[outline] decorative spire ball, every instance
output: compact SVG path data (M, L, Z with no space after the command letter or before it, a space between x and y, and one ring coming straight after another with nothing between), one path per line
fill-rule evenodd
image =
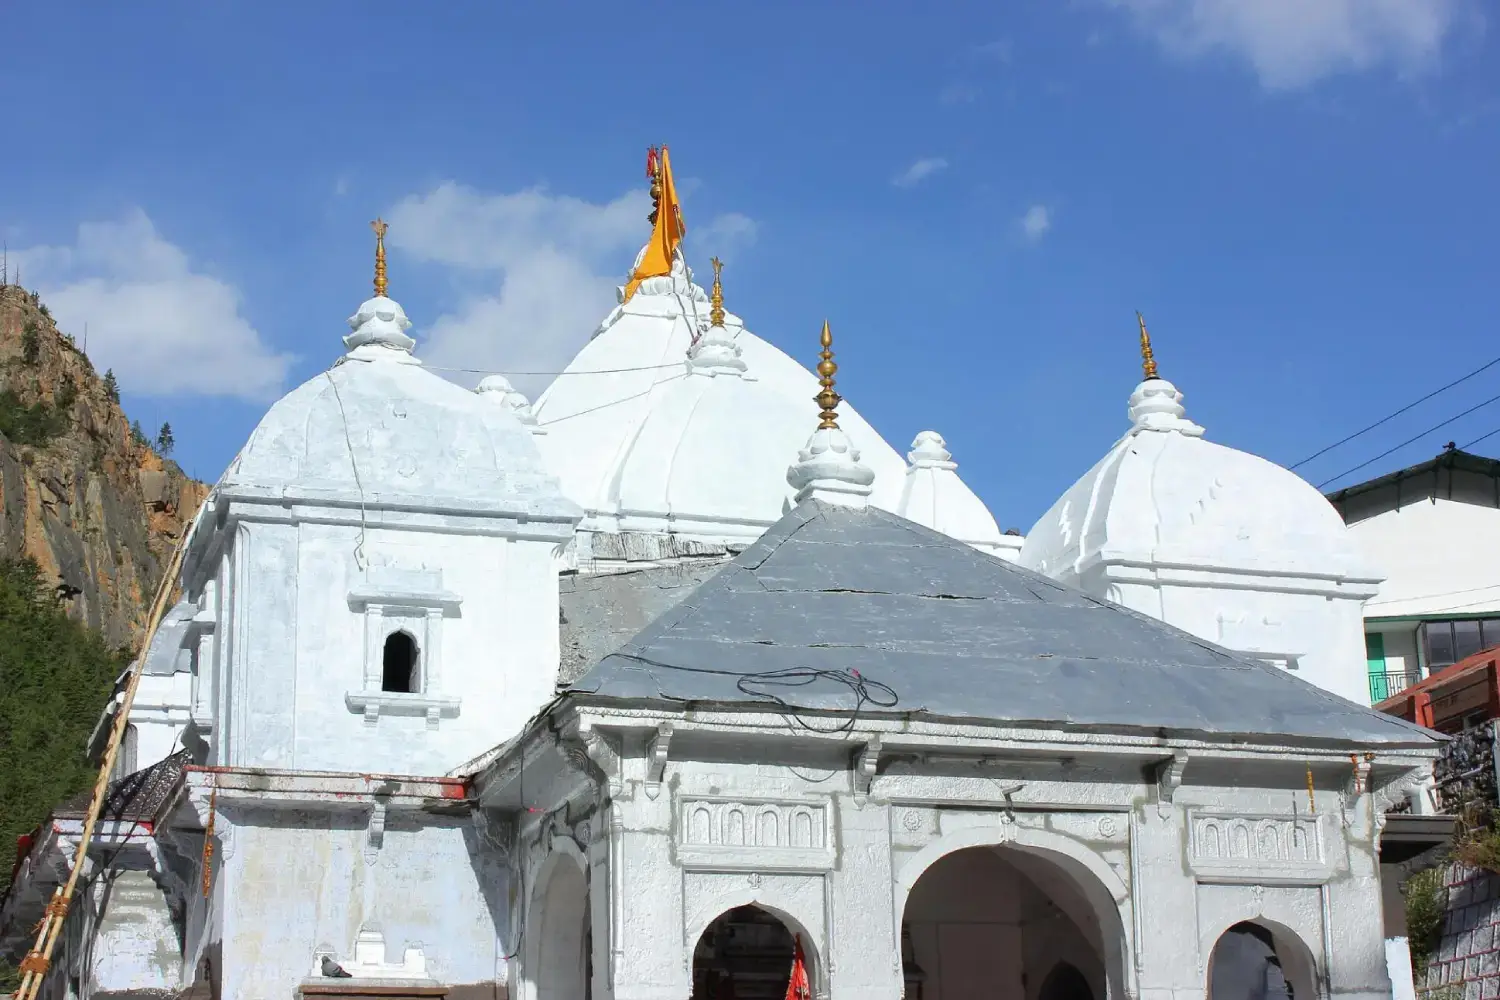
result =
M710 325L717 327L722 327L725 319L725 311L723 305L723 292L721 280L722 261L715 256L711 261L714 273L711 295Z
M1142 314L1137 310L1137 316L1140 333L1140 340L1144 378L1147 381L1158 379L1159 377L1151 346L1149 334Z
M378 218L370 224L377 237L374 281L374 292L376 297L387 297L387 281L385 249L383 239L389 227L382 219Z
M829 324L826 318L819 338L822 349L819 364L815 367L820 377L821 391L813 398L821 408L819 429L838 429L836 409L843 398L834 390L835 381L834 377L838 368L833 359L831 348L832 338Z
M650 193L654 207L648 217L648 222L654 226L658 216L663 191L661 173L661 162L658 148L654 146L649 146L646 165L646 175L651 184Z

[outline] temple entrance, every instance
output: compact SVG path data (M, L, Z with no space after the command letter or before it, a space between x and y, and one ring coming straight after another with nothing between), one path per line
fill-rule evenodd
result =
M1073 871L1049 853L1010 846L983 846L960 849L939 859L918 877L907 898L903 918L903 975L907 997L925 1000L990 1000L1001 997L1033 997L1042 1000L1105 1000L1111 975L1118 983L1123 971L1108 964L1118 965L1123 929L1102 885L1084 885L1091 874ZM1106 948L1106 934L1118 938L1113 949Z
M1301 942L1284 929L1245 921L1231 927L1220 936L1211 954L1208 969L1208 1000L1310 1000L1315 997L1311 956Z
M591 965L587 883L585 873L579 861L570 855L553 854L545 863L532 902L533 910L528 919L526 949L526 978L530 979L535 1000L587 1000L591 992Z
M747 905L725 912L705 929L694 950L691 1000L785 1000L796 953L796 941L792 932L774 915L754 905Z
M1094 995L1084 975L1074 966L1065 962L1055 965L1047 976L1038 995L1038 1000L1094 1000Z

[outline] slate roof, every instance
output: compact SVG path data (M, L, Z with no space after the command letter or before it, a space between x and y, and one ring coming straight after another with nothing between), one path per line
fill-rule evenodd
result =
M1414 725L1338 698L1269 664L1245 659L1141 614L1098 600L877 508L848 509L813 501L801 504L713 577L569 686L572 695L592 700L766 708L778 702L807 710L924 716L931 718L1245 737L1306 739L1389 746L1432 746L1437 738Z
M178 781L185 767L193 763L191 751L184 749L152 765L111 782L100 815L101 821L144 822L153 819ZM92 793L89 789L65 801L55 809L53 815L58 818L82 818L86 816Z

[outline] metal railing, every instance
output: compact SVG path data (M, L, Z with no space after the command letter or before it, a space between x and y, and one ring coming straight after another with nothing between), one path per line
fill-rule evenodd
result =
M1389 671L1391 672L1373 673L1369 674L1369 689L1372 704L1382 701L1405 690L1419 681L1419 677L1414 671Z

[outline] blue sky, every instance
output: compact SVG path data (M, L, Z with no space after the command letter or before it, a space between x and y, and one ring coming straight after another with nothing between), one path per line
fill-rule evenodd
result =
M436 362L478 368L554 370L583 343L644 237L644 146L668 141L683 188L692 264L723 255L728 303L756 331L811 364L822 317L833 321L842 390L898 449L927 427L944 433L965 477L1007 527L1025 528L1118 437L1139 366L1133 310L1145 311L1161 366L1213 439L1289 464L1500 354L1500 60L1479 0L1104 0L916 4L887 2L718 5L139 2L122 7L0 0L8 46L0 70L8 137L0 165L0 231L24 274L97 361L119 373L128 411L150 428L170 419L186 469L216 478L274 397L331 363L345 320L369 289L371 217L392 219L391 283ZM1300 470L1319 483L1500 390L1500 366ZM1500 428L1497 402L1362 470L1354 482ZM1500 455L1500 433L1475 448Z

